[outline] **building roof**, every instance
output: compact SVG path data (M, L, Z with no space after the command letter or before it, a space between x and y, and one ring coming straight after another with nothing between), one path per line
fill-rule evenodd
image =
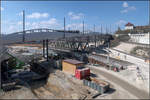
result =
M125 26L134 26L132 23L128 22Z
M135 29L150 29L150 26L148 25L144 26L136 26Z
M83 64L83 62L76 60L71 59L67 59L62 61L70 63L72 64L76 64L74 65L79 64Z

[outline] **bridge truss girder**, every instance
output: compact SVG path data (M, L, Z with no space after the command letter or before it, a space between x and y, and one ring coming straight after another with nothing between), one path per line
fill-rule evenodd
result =
M110 37L109 35L90 35L92 36L88 36L78 37L80 36L73 37L69 37L64 39L50 40L49 42L49 46L56 48L63 49L75 50L88 51L90 48L90 43L94 43L98 45L103 44L101 43L105 43L105 41L109 41Z

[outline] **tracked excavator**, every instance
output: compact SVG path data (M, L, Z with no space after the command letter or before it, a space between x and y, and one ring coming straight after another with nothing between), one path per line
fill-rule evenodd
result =
M23 85L28 82L30 81L37 80L44 78L46 78L48 76L49 72L49 63L45 61L40 61L32 60L29 64L29 65L26 70L25 67L26 69L25 64L26 66L25 62L22 61L16 57L11 54L7 52L6 54L8 57L8 59L3 60L1 63L1 80L2 86L1 86L3 90L10 90L10 89L15 87L17 83L18 84L19 84Z

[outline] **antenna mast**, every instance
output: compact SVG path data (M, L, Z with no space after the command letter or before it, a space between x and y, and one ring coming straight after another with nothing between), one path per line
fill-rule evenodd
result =
M23 42L25 42L25 11L23 9Z
M65 16L64 18L64 34L63 38L65 39L65 30L66 32L65 27Z
M83 22L83 36L84 34L84 20Z

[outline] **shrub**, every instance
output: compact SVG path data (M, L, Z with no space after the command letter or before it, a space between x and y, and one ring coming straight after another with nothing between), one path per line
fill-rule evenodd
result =
M115 47L119 45L121 41L122 42L125 42L129 40L131 38L127 35L121 35L117 37L114 36L113 39L110 43L110 47Z

